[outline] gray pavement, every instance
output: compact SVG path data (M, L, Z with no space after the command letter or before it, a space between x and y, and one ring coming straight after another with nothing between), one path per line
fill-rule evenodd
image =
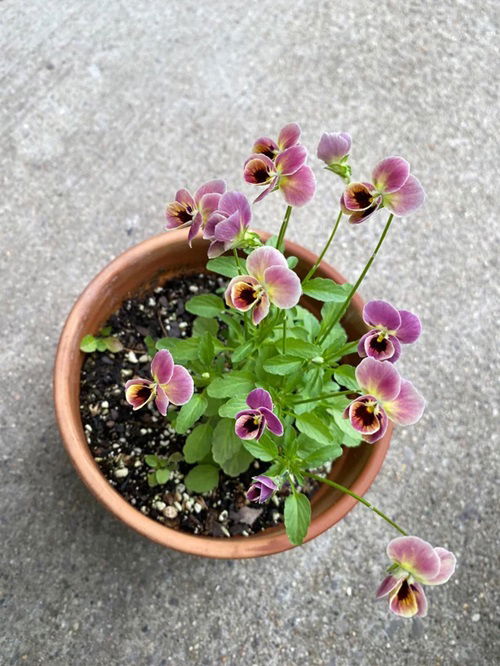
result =
M498 356L495 350L498 292L497 164L498 17L493 0L323 1L207 2L6 0L0 4L2 44L0 125L1 195L0 252L1 382L0 386L1 526L0 663L53 666L298 664L334 666L423 665L492 665L499 662L495 593L498 582L498 497L494 474L498 469ZM390 153L406 155L429 195L424 210L396 224L362 292L366 298L384 298L420 314L426 329L420 343L407 352L400 367L427 396L428 410L418 426L396 432L386 464L367 497L416 533L457 553L460 567L450 584L430 591L430 615L423 621L399 622L371 598L385 565L384 545L393 533L361 506L341 524L303 548L261 560L239 562L209 561L164 550L128 530L105 512L81 485L63 450L55 427L51 395L51 369L58 335L72 303L94 274L114 256L162 228L164 204L179 185L193 187L210 177L224 176L233 188L242 188L241 165L255 136L276 131L291 119L300 121L312 152L322 130L349 130L354 136L353 160L359 175L366 179L374 162ZM290 236L318 252L328 232L341 186L324 173L313 205L294 215ZM327 259L353 280L380 232L381 219L353 228L345 226ZM257 226L276 230L284 207L278 196L255 213Z

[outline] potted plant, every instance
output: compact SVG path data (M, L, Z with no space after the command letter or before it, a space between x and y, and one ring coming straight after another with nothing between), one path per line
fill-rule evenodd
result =
M315 193L315 179L300 141L300 127L294 123L282 128L277 140L258 138L244 166L244 180L262 188L255 204L278 191L288 206L277 238L252 230L252 208L246 197L218 180L208 182L193 194L180 189L166 211L168 233L137 245L110 264L86 289L71 312L62 334L55 366L56 414L65 445L81 477L103 504L130 526L154 540L182 551L213 557L252 557L280 552L317 536L344 516L359 500L401 534L388 545L391 566L378 594L389 595L391 609L402 616L424 615L427 607L421 583L440 584L450 577L456 564L453 554L411 535L362 497L380 468L389 444L392 424L409 425L419 421L425 402L415 387L399 375L396 363L404 345L417 341L421 325L417 315L378 299L364 305L356 293L381 247L395 216L407 215L423 204L424 192L403 158L390 156L374 167L371 182L351 182L350 137L347 133L323 134L316 152L328 171L345 182L338 214L319 258L285 239L294 207L307 205ZM380 210L389 212L378 243L357 280L351 285L322 261L345 215L353 225L367 220Z

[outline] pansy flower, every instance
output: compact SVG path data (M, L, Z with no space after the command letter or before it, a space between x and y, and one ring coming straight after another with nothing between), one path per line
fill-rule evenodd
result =
M166 217L167 221L166 228L167 231L189 227L188 241L190 245L200 229L206 222L211 213L216 210L221 196L226 190L226 183L222 180L214 180L206 183L197 189L193 197L188 190L182 189L178 190L175 197L175 201L168 204L166 210Z
M406 344L415 342L421 334L421 323L417 315L405 310L398 310L390 304L382 300L374 300L365 305L363 311L363 319L372 329L361 337L358 346L358 352L361 357L369 356L381 361L386 360L394 363L399 357L401 353L401 343Z
M358 384L365 393L352 401L346 408L343 415L349 419L353 428L362 434L363 440L369 443L373 443L381 439L387 430L388 420L400 425L410 425L415 423L420 419L425 407L425 400L410 381L402 379L394 365L368 357L362 360L356 369L355 373Z
M252 502L263 503L269 499L278 488L278 486L272 478L264 475L253 477L253 482L246 494L247 499Z
M238 192L227 192L221 196L216 209L210 216L207 221L203 233L203 237L212 241L208 250L208 257L213 258L218 256L229 249L237 247L243 240L252 216L250 206L246 197L242 194Z
M298 302L301 295L301 282L295 272L290 269L283 254L273 247L260 247L251 252L246 261L247 275L240 275L231 279L225 293L225 299L228 306L244 312L252 309L252 322L257 326L268 313L271 303L282 309L293 308Z
M403 157L391 156L378 163L372 173L372 182L355 182L348 185L341 198L340 204L344 214L348 215L350 223L357 224L362 222L372 215L378 208L385 207L396 216L403 216L412 213L422 205L425 197L423 189L420 183L410 172L410 165Z
M246 402L249 408L236 414L235 433L239 438L248 440L253 439L260 439L266 427L274 434L280 436L283 434L283 426L280 420L273 412L273 403L269 392L262 388L258 388L251 391L246 398Z
M455 570L456 558L452 552L440 547L433 548L429 543L415 536L404 536L393 539L387 546L387 555L394 562L388 569L388 575L381 584L376 595L378 599L389 595L390 610L397 615L408 618L417 615L423 617L427 612L427 600L422 585L439 585L447 582Z
M351 167L347 163L352 142L350 134L344 132L330 133L325 132L321 137L317 150L317 157L325 162L327 169L338 175L348 183L350 179L351 171Z
M246 161L244 167L244 177L247 182L267 188L254 200L259 202L272 191L277 189L281 191L287 204L294 206L303 206L311 200L314 195L316 187L315 177L310 167L305 164L307 157L307 150L301 145L294 145L278 154L274 161L265 154L253 154Z
M277 142L268 137L260 137L254 144L251 150L252 154L262 154L273 160L274 160L277 155L287 149L298 144L300 139L301 129L297 123L290 123L283 127L279 133Z
M134 378L128 381L125 386L127 402L132 405L134 411L139 409L153 400L160 413L165 417L169 403L176 405L183 405L191 399L194 389L193 379L184 366L174 364L171 353L167 350L160 350L155 355L151 364L151 373L153 380Z

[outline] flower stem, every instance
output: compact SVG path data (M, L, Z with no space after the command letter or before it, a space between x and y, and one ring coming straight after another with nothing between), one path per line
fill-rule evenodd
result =
M238 254L237 249L233 248L233 254L238 272L241 276L244 272L243 267L242 267L240 262L240 258Z
M305 277L302 282L303 286L314 274L329 248L335 236L336 232L338 228L343 214L342 209L339 213L332 231L327 241L325 246L322 251L315 263L309 271Z
M283 324L282 348L282 353L285 354L286 352L286 342L287 322L287 318L286 311L284 311Z
M293 405L303 404L329 398L347 394L351 394L356 393L356 391L350 390L342 390L344 391L339 391L331 393L325 394L320 395L312 398L304 399L297 401L292 401Z
M351 300L365 277L375 258L387 234L393 219L394 215L390 214L387 220L386 224L377 244L371 256L357 280L351 289L344 303L326 329L326 330L318 341L318 345L322 343L336 324L340 320L347 310Z
M305 476L313 479L319 482L324 483L352 497L369 508L375 513L384 519L389 524L406 537L409 534L404 530L395 522L368 501L347 488L331 480L312 473L305 472Z
M276 247L279 251L285 237L292 210L292 206L288 205L286 209L284 217L279 232L276 244Z

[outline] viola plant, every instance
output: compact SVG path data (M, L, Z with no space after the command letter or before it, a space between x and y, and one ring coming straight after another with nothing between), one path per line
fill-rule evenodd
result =
M260 471L247 490L247 502L284 501L284 524L291 543L298 546L307 538L312 509L304 486L312 480L354 497L403 535L389 544L388 553L393 562L377 596L389 596L391 611L406 617L426 614L426 600L421 586L443 583L452 575L456 561L451 553L412 536L364 498L328 478L327 474L346 447L375 446L386 436L390 421L405 426L419 422L426 401L410 381L400 375L396 365L403 346L417 341L422 330L418 316L382 300L372 300L363 309L366 332L360 339L349 340L341 320L374 261L395 218L417 210L425 196L406 159L388 156L374 167L370 183L360 179L351 183L351 136L344 132L322 134L316 154L344 190L322 252L309 271L295 271L297 259L284 253L284 241L295 207L309 203L317 185L295 122L280 130L277 141L264 136L255 141L243 166L243 180L263 189L253 207L242 192L228 191L223 180L208 181L192 194L181 188L166 210L168 229L188 227L185 252L198 235L205 239L208 253L207 270L229 279L226 287L216 293L195 295L184 304L187 311L195 316L191 337L148 339L152 378L131 378L125 385L125 397L134 410L156 406L178 435L185 435L184 462L193 466L183 480L189 490L209 493L219 482L219 475L239 476L257 463ZM355 223L368 221L375 226L386 208L388 214L375 247L355 283L340 285L314 274L344 221ZM256 212L261 213L262 200L279 190L287 203L279 234L264 241L250 228ZM165 483L173 463L169 459L150 458L150 484ZM305 306L315 301L321 313L318 318Z

